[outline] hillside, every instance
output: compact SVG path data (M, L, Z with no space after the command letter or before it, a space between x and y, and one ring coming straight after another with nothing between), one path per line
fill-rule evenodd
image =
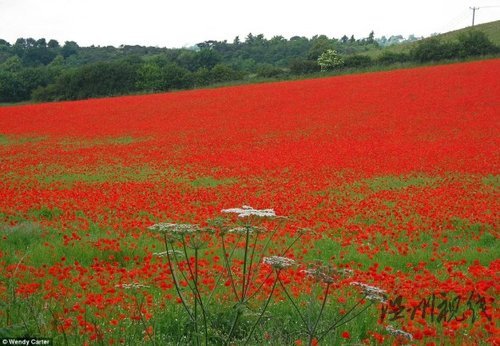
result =
M498 256L499 175L500 137L497 129L500 58L481 61L334 77L145 95L0 108L0 295L11 314L0 313L0 335L51 335L54 345L115 345L119 344L140 345L173 345L172 340L191 340L203 334L189 327L196 296L202 297L207 319L207 336L216 341L198 345L242 345L245 337L250 345L309 345L302 341L307 322L295 305L320 322L321 345L403 345L383 327L389 323L413 337L412 345L495 345L499 263ZM384 290L385 304L360 292L360 282ZM294 259L295 266L275 270L268 259ZM238 333L232 337L233 321L239 322ZM250 304L238 303L244 293ZM186 297L187 311L179 297ZM257 325L259 314L267 318ZM341 326L331 329L337 319ZM178 344L197 345L188 341Z
M472 30L475 30L483 32L487 35L491 42L495 44L496 46L500 46L500 20L492 22L477 25L473 27L468 27L453 31L432 36L432 38L436 38L441 39L448 42L457 41L459 35L466 33ZM368 51L366 55L373 57L379 57L383 52L402 53L408 53L420 42L431 39L431 37L418 41L389 46L385 48Z
M450 44L443 41L429 41L429 46L422 45L426 40L381 49L372 32L365 38L348 37L332 38L320 34L310 38L295 36L289 39L279 35L268 39L261 35L248 34L244 41L237 37L232 42L212 40L198 43L195 48L170 49L164 48L135 46L105 47L80 47L76 42L68 41L61 45L55 40L20 38L13 44L0 39L0 103L13 103L25 101L39 102L82 99L142 93L153 93L184 89L193 89L230 83L254 83L266 80L281 80L321 76L327 73L354 73L362 71L400 68L402 64L409 65L475 58L482 56L492 56L500 51L500 21L476 26L476 31L459 40L454 39L469 28L442 35ZM317 59L329 50L340 56L342 62L338 65L320 66Z

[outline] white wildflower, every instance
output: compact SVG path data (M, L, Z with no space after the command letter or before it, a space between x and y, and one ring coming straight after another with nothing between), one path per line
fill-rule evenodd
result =
M322 262L311 265L308 269L300 271L310 277L316 281L321 281L325 283L330 284L343 277L353 276L353 271L349 269L339 269L327 264L322 264Z
M295 260L285 257L277 256L273 256L271 257L264 257L263 259L263 263L266 264L270 265L275 269L284 269L292 266L295 265Z
M243 205L242 208L238 208L222 209L221 212L224 213L234 213L238 214L238 217L242 218L251 216L264 217L269 217L271 218L276 217L275 211L272 209L260 209L262 210L255 209L249 206Z
M164 223L163 223L159 223L153 225L147 228L151 231L162 233L182 234L195 232L199 230L199 228L197 225L187 224Z
M321 281L328 284L332 284L334 282L334 278L327 274L323 269L324 268L318 267L320 268L311 268L304 270L300 271L317 281Z
M156 253L153 253L153 256L160 257L176 256L180 256L183 255L183 252L178 250L169 250L167 251L160 252Z
M128 284L121 284L115 285L115 287L127 289L131 289L146 288L150 286L145 285L135 282L134 283Z
M232 228L226 231L226 233L242 234L246 234L247 232L252 233L263 233L267 232L267 229L263 227L252 226L250 227L238 227Z
M366 296L366 299L374 301L379 301L383 303L386 302L387 297L386 295L386 291L377 287L358 282L352 282L351 285L360 287L363 291Z
M386 327L386 329L390 334L395 336L398 337L402 337L407 339L411 341L412 339L413 341L413 335L410 333L397 329L394 328L390 325Z

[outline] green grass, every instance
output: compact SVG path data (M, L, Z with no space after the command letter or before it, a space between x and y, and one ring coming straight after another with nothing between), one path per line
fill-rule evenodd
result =
M61 166L55 166L49 167L48 172L42 172L35 175L36 180L42 183L46 184L61 183L66 186L70 186L78 182L91 184L95 183L114 182L128 182L132 181L137 182L141 182L149 180L151 176L155 173L149 166L127 167L119 165L113 166L100 166L91 172L65 172L67 169Z
M97 146L118 145L128 145L140 142L147 141L149 138L144 138L129 136L123 136L119 137L107 137L90 139L72 138L66 138L60 141L60 144L68 149L81 148L88 148Z
M365 180L361 183L368 185L369 188L374 192L389 190L401 190L410 187L426 187L431 186L439 182L440 179L435 177L431 177L420 175L415 176L380 176L370 179Z
M500 20L474 26L474 28L468 27L461 29L437 35L432 38L436 38L441 39L448 42L453 41L457 41L459 35L469 32L471 30L476 30L484 32L488 37L495 45L500 46ZM379 56L385 52L398 53L409 53L420 41L414 41L416 42L405 43L398 45L394 45L379 49L374 49L362 54L375 58ZM426 38L422 40L427 40L431 38Z
M482 179L483 184L486 185L494 187L496 189L500 188L500 176L498 175L494 175L490 174Z
M371 259L368 254L360 253L357 244L342 247L339 242L330 240L338 237L337 233L342 234L342 230L329 234L325 234L322 240L315 242L315 252L311 252L306 256L306 260L320 260L327 261L334 255L339 264L345 265L354 263L362 265L362 269L366 270L374 263L378 263L382 269L387 266L403 272L408 272L407 265L425 262L426 268L433 271L438 275L447 275L446 272L439 273L441 260L431 261L431 258L437 255L448 261L467 261L461 266L465 269L476 260L483 265L488 265L497 258L498 241L494 233L493 226L486 224L472 223L468 220L454 218L452 222L452 228L443 231L438 238L426 230L420 230L417 237L410 238L407 234L403 233L395 240L381 234L376 234L365 241L365 245L369 245L372 249L380 249ZM397 248L397 244L411 244L406 255L400 255ZM369 225L371 220L360 217L354 218L359 225ZM440 245L434 254L432 244L437 241ZM389 250L385 250L382 245L386 239L389 243ZM446 243L439 240L446 238ZM339 260L342 254L343 259ZM481 252L476 251L481 248Z
M7 145L9 144L9 140L7 136L5 135L0 134L0 145Z
M194 187L205 188L210 188L217 187L221 185L228 185L233 184L237 182L237 180L233 178L223 179L216 179L210 176L205 176L207 177L200 177L190 182L190 185Z
M36 143L45 140L46 138L45 136L35 137L16 137L3 134L0 134L0 146L15 145L17 145L27 143Z

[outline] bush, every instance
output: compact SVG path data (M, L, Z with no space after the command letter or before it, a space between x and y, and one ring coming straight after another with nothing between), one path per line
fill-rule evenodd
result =
M389 65L392 64L405 62L410 60L410 56L408 54L402 53L396 53L388 51L384 51L377 59L377 63L385 65Z
M327 50L321 54L317 61L320 66L322 71L325 71L332 70L341 66L345 63L343 59L336 51L332 49Z
M137 88L141 90L152 91L167 91L173 89L183 89L192 87L194 83L193 77L190 71L174 63L159 61L148 61L141 66L138 71L138 75Z
M257 67L257 74L259 77L270 78L274 78L282 76L284 73L283 69L274 66L270 64L262 64Z
M76 69L67 70L63 73L51 84L43 88L38 88L33 92L32 97L38 101L63 100L72 100L115 95L130 93L136 90L137 76L137 66L125 61L119 61L117 62L103 62L86 65L80 68Z
M482 55L495 53L499 50L489 39L487 35L483 32L475 30L459 35L458 40L460 48L460 56L464 57Z
M353 55L349 56L344 57L344 65L342 66L349 68L358 68L367 67L372 65L373 61L369 56L363 55Z
M290 65L289 65L291 73L297 75L313 73L318 72L320 71L320 67L316 61L303 59L297 58L299 59L294 59L290 61Z
M436 61L446 59L450 59L455 58L459 56L459 44L456 43L444 42L436 38L431 38L419 42L417 46L412 50L411 55L413 59L419 62L423 62Z
M216 64L210 71L210 83L219 83L232 81L241 79L243 75L228 65L224 64Z

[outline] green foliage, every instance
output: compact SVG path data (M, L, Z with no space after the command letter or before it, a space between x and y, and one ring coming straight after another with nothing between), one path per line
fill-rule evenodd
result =
M138 68L138 77L136 86L139 90L158 91L167 91L173 89L178 89L189 88L193 86L193 76L188 70L170 61L164 57L159 56L144 63Z
M107 96L129 93L136 90L137 74L138 66L125 61L120 61L116 62L102 62L83 66L79 69L66 70L57 78L53 84L35 90L32 96L36 101L63 100L68 100L83 99L92 97Z
M482 55L498 52L499 49L490 41L486 34L480 31L473 30L459 35L458 40L460 55L463 57Z
M320 67L317 62L318 61L313 60L309 60L300 58L295 59L291 60L289 67L292 74L298 75L307 74L318 72L320 71Z
M218 83L231 81L236 80L242 79L242 75L243 74L239 73L229 66L225 64L217 64L210 70L211 83Z
M318 63L321 68L322 71L326 71L334 69L339 67L343 65L344 64L344 60L343 59L335 50L329 49L322 53L317 60Z
M402 53L397 53L389 51L384 51L377 59L378 64L387 65L398 63L402 63L410 60L410 56L408 54Z
M285 73L282 68L280 68L276 67L271 64L262 64L257 67L257 74L259 77L270 78L274 78L282 76Z
M464 58L474 56L497 53L499 50L489 39L486 34L480 31L472 30L458 35L457 41L444 41L438 38L433 38L424 40L418 43L416 47L411 52L412 58L416 61L420 62L437 61L445 59Z
M430 39L421 41L412 51L411 54L414 60L422 63L430 61L437 61L445 59L450 59L457 56L459 52L458 46L456 44L445 42L443 42L437 38L432 38Z
M490 39L498 40L495 23L486 27L488 34L477 30L469 30L446 36L422 40L413 44L413 49L396 50L395 45L416 40L413 35L406 40L400 35L377 39L371 31L367 38L357 39L353 36L344 35L341 39L330 38L324 35L317 35L311 38L296 36L287 39L280 35L267 39L262 35L248 34L244 41L237 38L232 42L211 40L197 44L197 48L170 49L166 48L134 46L80 47L75 41L66 41L62 46L55 40L20 38L13 44L0 39L0 103L19 102L30 100L41 101L70 100L118 95L140 92L158 92L224 83L257 77L264 78L287 78L291 75L305 75L327 70L334 70L342 66L348 69L372 69L409 62L421 63L499 53L499 49Z
M363 55L353 55L351 56L347 56L344 58L344 62L343 66L349 68L359 68L368 67L372 65L373 64L373 60L369 56Z

